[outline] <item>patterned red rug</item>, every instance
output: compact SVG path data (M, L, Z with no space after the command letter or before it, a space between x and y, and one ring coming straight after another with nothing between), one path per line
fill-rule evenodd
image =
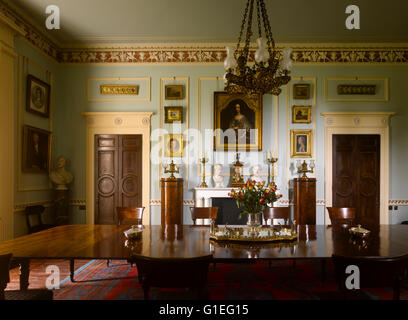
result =
M327 265L327 278L325 284L321 283L320 262L298 262L294 268L291 261L274 261L270 269L267 262L259 262L255 264L217 264L215 269L210 265L208 288L210 299L215 300L272 300L310 300L319 299L317 295L320 292L333 292L337 291L333 276L333 268L331 264ZM54 290L54 299L59 300L122 300L143 299L143 292L137 278L137 267L133 268L124 261L112 261L108 268L105 260L93 260L77 270L75 276L76 282L72 283L68 277L61 282L60 290ZM392 289L373 289L365 292L374 300L387 300L392 299ZM157 299L160 289L152 288L150 292L150 299ZM401 290L401 299L408 299L408 290Z

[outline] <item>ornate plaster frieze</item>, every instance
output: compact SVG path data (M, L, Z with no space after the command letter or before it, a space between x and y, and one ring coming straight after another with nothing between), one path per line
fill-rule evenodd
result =
M21 15L0 1L0 13L12 21L24 30L24 38L31 44L49 56L61 63L76 64L84 63L89 64L142 63L146 64L167 63L204 64L208 63L217 64L222 64L226 56L225 44L217 43L195 43L173 44L166 43L158 44L143 44L133 43L129 44L111 43L89 44L75 46L68 48L62 48L53 40L24 19ZM296 64L350 64L354 63L361 64L382 64L386 63L399 64L408 63L408 44L284 44L294 49L292 57ZM253 61L255 47L251 52L251 60ZM283 46L278 44L279 55Z

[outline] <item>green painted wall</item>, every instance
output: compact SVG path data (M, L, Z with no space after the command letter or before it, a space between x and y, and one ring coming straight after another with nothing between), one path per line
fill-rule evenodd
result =
M81 112L126 111L150 111L154 113L152 117L152 131L160 127L159 121L160 99L160 77L189 77L189 128L197 128L199 115L202 129L213 129L213 91L223 91L223 80L204 80L199 82L199 78L223 76L223 66L202 65L59 65L43 55L22 39L16 39L16 50L18 54L28 57L31 61L52 73L54 84L52 94L53 141L52 146L52 167L57 156L64 155L70 159L70 169L75 177L72 186L72 199L85 200L86 121ZM408 157L407 98L408 87L406 80L408 73L408 66L376 65L363 66L343 65L315 66L294 66L292 77L316 78L316 118L312 119L316 125L316 176L318 180L317 199L324 200L324 124L320 113L330 111L392 111L397 113L390 121L390 199L408 199L408 191L405 186L408 179L405 161ZM288 198L288 180L294 176L287 176L287 166L293 165L295 158L286 163L290 147L286 132L292 128L312 128L313 125L287 125L287 104L286 89L284 87L277 107L272 96L263 96L263 150L275 149L275 108L278 107L278 137L279 145L277 182L284 199ZM324 97L324 79L330 77L358 77L390 78L390 98L388 102L325 102ZM87 97L87 82L89 78L104 78L151 77L151 102L88 102ZM15 200L16 205L25 203L52 200L52 191L18 191L17 171L16 167ZM184 199L193 199L193 188L199 184L200 178L197 174L197 164L189 164L189 182L184 194ZM160 175L158 166L152 164L150 173L151 181L150 199L160 199L158 179ZM408 206L400 206L397 211L390 211L389 221L394 224L408 219ZM47 122L23 111L22 122L47 129ZM26 233L24 215L18 210L15 214L15 236ZM85 223L85 211L74 205L71 209L71 223ZM160 224L160 206L151 206L151 223ZM24 176L23 183L44 184L44 176ZM318 206L317 223L324 223L324 206ZM45 77L35 67L30 66L23 72L33 73L40 77ZM233 161L234 154L230 154L223 171L227 173ZM183 215L185 223L191 223L187 206ZM25 88L25 73L22 83L16 83L16 102L19 94L17 89L19 84ZM16 159L22 142L18 141L15 150ZM16 138L22 127L21 122L16 128ZM263 164L262 172L267 173L267 166ZM216 153L216 157L224 158L224 154ZM198 112L199 99L201 107L200 116ZM206 183L213 184L209 176ZM291 98L288 107L294 105ZM16 123L18 123L18 116L16 107ZM23 89L23 98L25 102L25 93ZM209 165L206 172L211 170Z
M152 130L159 128L160 88L160 77L189 77L190 92L189 105L189 128L198 128L198 78L222 76L224 71L222 66L185 66L153 65L135 66L131 65L121 66L105 65L79 66L68 65L62 67L59 85L63 88L59 97L57 118L62 120L55 129L63 151L72 161L72 169L75 175L75 181L73 187L73 199L85 199L85 144L86 124L81 112L102 111L153 111ZM358 66L337 65L333 66L294 66L292 77L316 77L317 106L316 115L316 157L318 186L317 195L318 200L324 199L324 124L320 113L330 111L392 111L398 113L391 119L390 142L390 199L408 199L408 192L404 186L408 176L404 163L401 159L406 159L408 131L405 124L408 119L406 111L407 100L406 96L407 86L404 80L408 74L408 66ZM328 77L357 77L384 77L390 80L390 100L386 102L324 102L324 79ZM151 77L151 102L87 102L87 79L99 77ZM288 194L286 167L286 159L289 145L287 141L286 98L286 88L279 97L279 164L277 181L283 195L287 200ZM213 92L222 90L223 85L221 80L200 81L201 129L213 127ZM271 96L264 96L264 102L263 137L265 150L274 148L275 137L273 100ZM189 164L189 185L184 194L184 199L193 199L192 189L199 184L196 164ZM151 169L151 199L160 199L158 167L153 165ZM398 211L392 211L389 222L397 223L408 218L408 207L400 206ZM151 223L160 224L160 206L151 206ZM74 210L75 221L85 221L85 212ZM318 223L324 223L324 206L318 206ZM190 222L187 206L184 213L186 223ZM307 124L295 128L311 128ZM230 156L229 165L233 163L233 155ZM265 165L262 172L267 170ZM289 129L295 127L291 124ZM292 158L291 163L296 162ZM207 182L211 182L207 177Z

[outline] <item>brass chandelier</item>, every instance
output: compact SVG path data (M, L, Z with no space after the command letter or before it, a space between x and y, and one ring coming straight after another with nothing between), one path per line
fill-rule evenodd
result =
M255 94L268 94L279 95L281 92L281 86L286 85L292 78L289 76L292 65L291 55L292 49L284 47L281 60L275 46L275 42L273 38L267 12L265 5L264 0L247 0L241 28L236 49L233 47L227 47L227 56L224 62L226 72L224 79L226 83L224 90L231 94L238 93L250 95ZM256 42L258 46L254 56L255 63L252 67L248 65L250 54L250 42L252 35L252 20L256 4L258 32L259 36ZM246 26L246 34L244 47L241 46L241 41ZM264 29L265 39L262 35L262 24Z

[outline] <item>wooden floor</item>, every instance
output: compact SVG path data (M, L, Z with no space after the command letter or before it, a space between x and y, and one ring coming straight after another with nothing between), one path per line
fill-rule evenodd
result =
M34 289L45 288L46 280L49 275L46 271L47 266L52 265L58 266L60 270L60 281L64 280L64 279L70 275L70 266L68 260L31 260L30 263L30 268L29 289ZM19 290L19 268L15 268L10 271L10 281L6 289L7 290ZM75 260L75 270L76 270L85 264L89 262L89 260Z

